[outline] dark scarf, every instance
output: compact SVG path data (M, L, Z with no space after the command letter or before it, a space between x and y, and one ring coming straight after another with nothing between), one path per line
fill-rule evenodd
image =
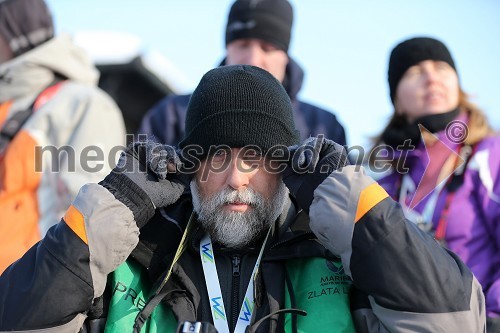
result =
M438 132L446 128L447 125L459 115L460 109L458 108L445 113L428 115L417 118L414 122L408 123L404 116L399 116L394 118L391 125L383 132L381 138L384 143L394 148L398 146L403 145L406 140L410 140L411 146L417 146L420 139L420 130L418 126L420 124L432 133Z

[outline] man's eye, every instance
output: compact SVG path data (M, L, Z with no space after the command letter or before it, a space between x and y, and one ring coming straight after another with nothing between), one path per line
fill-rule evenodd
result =
M250 166L250 168L257 168L261 167L264 163L264 161L265 161L263 157L259 155L255 155L257 156L249 157L243 159L246 164Z
M246 150L243 155L243 158L258 159L259 159L262 157L262 153L260 151L253 149L248 149L250 150Z
M266 52L271 52L279 50L278 48L273 45L269 44L270 45L263 46L263 50Z
M249 46L249 42L244 39L240 39L242 40L236 40L234 45L239 48L241 49L248 48Z
M222 150L219 150L215 152L212 157L213 157L213 160L217 161L226 160L224 159L228 156L227 155L226 151Z

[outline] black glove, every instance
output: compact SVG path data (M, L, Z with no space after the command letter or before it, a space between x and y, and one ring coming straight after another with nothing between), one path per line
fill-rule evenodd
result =
M344 147L320 135L319 137L311 137L307 139L299 146L295 146L289 147L290 159L289 163L282 174L283 181L302 208L308 213L313 199L314 190L333 172L349 164L347 157L347 152Z
M122 152L117 166L99 184L108 189L113 195L130 209L139 228L143 227L154 214L155 208L168 206L176 202L189 185L190 175L179 172L181 161L174 147L147 141L132 144Z

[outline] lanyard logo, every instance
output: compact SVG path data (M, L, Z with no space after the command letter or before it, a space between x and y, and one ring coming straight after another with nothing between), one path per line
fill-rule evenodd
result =
M241 319L247 322L250 322L251 317L253 310L253 302L246 297L244 299L243 305L243 309L241 310L241 314L240 319Z
M221 319L226 320L224 307L222 303L222 297L218 296L220 297L215 297L211 299L212 303L213 316L214 320Z
M213 253L211 247L211 242L209 242L202 245L201 244L202 252L202 256L203 262L205 262L210 261L208 262L214 263Z

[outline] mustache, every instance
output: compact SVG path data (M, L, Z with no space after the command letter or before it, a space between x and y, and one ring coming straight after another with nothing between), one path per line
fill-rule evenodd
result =
M236 202L244 204L251 206L256 206L264 202L263 196L249 188L243 190L239 190L225 189L214 195L213 199L215 204L220 205L224 205Z

